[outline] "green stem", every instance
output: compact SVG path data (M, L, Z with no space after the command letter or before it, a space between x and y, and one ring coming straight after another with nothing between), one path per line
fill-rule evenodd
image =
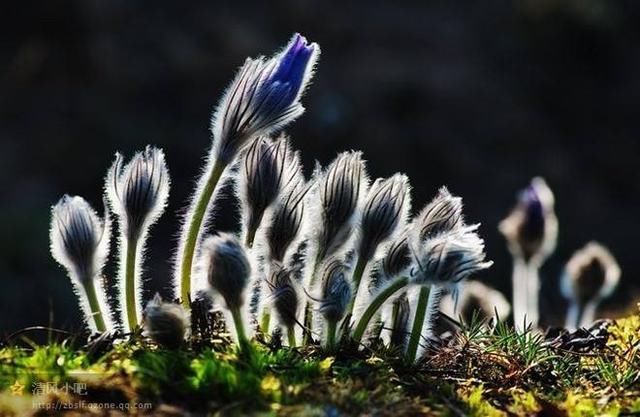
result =
M268 335L269 333L270 317L270 313L266 311L265 311L262 316L261 325L260 325L262 332L264 335Z
M420 291L411 332L406 355L408 363L413 363L415 359L419 343L426 314L428 300L430 291L430 287L422 287Z
M368 306L359 320L352 335L352 339L359 343L371 319L388 298L400 290L408 285L409 281L407 277L398 277L372 299Z
M191 216L188 220L188 226L182 256L180 260L181 286L181 302L186 309L190 309L191 277L191 272L195 250L199 234L210 200L223 173L227 165L220 161L215 161L212 169L209 173L205 186L199 196Z
M307 345L310 341L311 337L311 333L313 318L313 312L312 308L311 301L307 301L305 306L304 319L304 324L305 328L309 330L304 332L303 339L303 345ZM309 289L312 290L314 289L316 278L318 266L320 262L320 257L318 253L315 258L312 268L312 274L310 280Z
M232 315L236 331L238 342L241 348L241 349L245 349L246 345L248 344L248 340L245 333L244 324L241 315L240 308L235 308L230 310Z
M125 271L125 294L128 330L133 331L138 324L136 304L135 273L136 256L137 242L137 238L129 238L127 244Z
M358 257L354 270L352 278L354 293L349 304L346 312L348 316L352 315L361 280L363 274L367 263L367 261L361 257Z
M291 347L292 348L296 346L296 339L294 327L289 327L287 328L287 332L289 347Z
M327 348L330 352L331 351L335 348L336 343L337 323L337 322L332 321L328 321L327 324Z
M103 314L100 308L100 305L97 296L95 286L95 282L94 278L84 282L84 287L85 291L89 304L91 312L96 328L98 332L106 332L106 327Z
M255 236L264 216L264 211L257 217L256 221L250 221L245 240L245 246L250 249L253 247Z

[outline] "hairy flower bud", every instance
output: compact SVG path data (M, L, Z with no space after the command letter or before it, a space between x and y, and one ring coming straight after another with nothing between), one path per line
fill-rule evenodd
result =
M130 162L123 167L123 156L116 153L116 158L107 175L106 188L109 201L112 209L124 223L127 238L131 239L139 236L160 217L166 205L169 193L169 176L163 151L157 148L147 146L144 151L136 153Z
M462 226L464 222L462 214L462 199L451 195L446 187L442 187L439 191L437 196L423 209L417 217L415 223L420 241L434 237L451 231Z
M371 186L363 208L360 233L359 256L364 259L370 259L374 256L377 246L390 237L399 225L404 222L410 207L409 183L406 175L397 174L387 179L379 179Z
M260 136L249 146L243 158L239 190L243 208L243 215L247 237L248 246L252 246L255 232L259 226L266 210L278 197L282 191L291 185L292 181L297 178L301 171L298 154L291 151L287 138L282 137L275 141Z
M146 334L156 343L161 346L171 349L178 349L182 344L190 324L189 315L181 305L163 301L159 294L156 294L154 298L148 303L144 311L144 322Z
M303 113L304 109L299 100L313 73L313 69L320 52L319 46L314 43L308 44L305 38L296 33L285 49L271 58L247 59L225 94L212 118L212 130L214 138L214 146L213 151L216 158L226 164L230 163L246 144L250 140L258 136L271 134L297 118Z
M269 226L266 232L266 237L269 249L270 259L280 262L284 261L285 255L290 246L296 238L300 230L304 213L304 199L308 192L310 187L304 183L304 177L299 172L294 179L291 186L285 193L276 207Z
M109 252L110 222L107 214L103 220L99 219L98 215L82 197L65 195L52 209L50 234L51 252L56 261L66 268L73 277L80 281L87 281L98 277L106 261Z
M554 209L554 196L550 189L542 178L534 178L529 186L519 194L517 203L509 215L499 225L499 230L506 238L511 252L515 256L521 257L527 262L534 259L541 263L555 248L558 230L558 224Z
M366 191L367 181L365 166L361 152L343 152L334 160L323 175L319 184L321 219L318 254L320 260L330 255L346 241L347 237L352 230L358 204Z
M470 226L429 239L415 248L413 254L415 258L416 266L412 271L411 280L418 285L441 284L456 284L468 276L481 270L489 268L493 262L485 261L484 242L476 232L477 226Z
M599 301L609 296L618 284L621 274L621 270L615 258L607 248L596 242L589 242L585 247L575 252L566 265L564 271L561 282L562 293L567 300L571 300L580 305L584 305L588 302L595 300Z
M411 265L412 259L408 238L408 231L406 231L401 234L391 243L383 260L382 265L382 269L387 278L391 278L396 276L405 270Z
M342 262L337 260L326 262L322 277L323 288L319 311L328 322L335 323L339 322L345 315L352 296L352 289L345 275L346 269Z
M297 323L297 318L300 302L299 297L291 277L291 272L279 263L273 263L270 276L267 283L271 291L271 300L280 322L283 325L287 328L293 328Z
M246 254L245 250L238 240L234 235L227 233L222 233L209 237L203 243L202 254L203 264L210 287L222 296L229 310L241 308L244 303L244 296L245 290L249 282L251 271L250 264Z
M411 310L409 300L406 292L404 292L394 300L392 309L393 313L391 320L391 329L390 344L393 346L401 347L405 345L407 340L409 319Z

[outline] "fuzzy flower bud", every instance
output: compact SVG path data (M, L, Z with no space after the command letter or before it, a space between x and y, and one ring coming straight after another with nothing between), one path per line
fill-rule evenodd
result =
M212 130L214 138L214 156L225 164L229 164L249 141L258 136L271 134L297 118L303 113L304 109L299 100L313 73L313 69L320 52L319 46L314 43L308 44L303 36L295 34L285 49L271 58L247 59L225 94L212 118Z
M428 240L418 246L414 251L416 267L412 270L411 279L413 283L420 285L443 284L456 284L470 275L484 269L490 268L492 261L485 261L484 242L476 232L477 226L469 226Z
M208 282L211 288L222 296L227 306L231 310L241 308L244 303L244 296L245 290L249 282L251 271L250 264L244 248L233 234L226 233L222 233L209 237L203 243L202 254L204 266Z
M407 230L401 234L391 243L383 260L382 265L382 269L386 277L387 278L391 278L396 276L408 268L411 264L412 259L408 239Z
M318 255L321 260L331 254L345 242L352 231L358 205L366 191L367 181L365 166L361 152L342 152L330 165L322 177L319 186L322 225L320 229Z
M542 178L534 178L529 186L519 194L517 203L509 215L499 225L499 230L507 240L509 248L513 255L521 258L528 262L534 259L540 263L555 249L558 230L558 224L554 209L554 198L553 193Z
M121 220L127 239L134 239L145 233L146 229L160 217L166 205L169 193L169 176L163 151L157 148L147 146L144 151L136 153L130 162L123 167L123 156L116 153L116 158L107 175L106 185L107 195L112 209Z
M291 186L285 193L276 207L266 234L270 258L276 261L282 262L287 251L296 238L300 230L304 213L304 199L310 187L304 184L304 178L300 172L298 172L292 182Z
M442 187L439 191L437 196L420 212L415 223L418 228L418 236L421 241L449 232L460 227L464 224L462 213L462 199L451 195L446 187Z
M110 222L106 214L104 220L100 219L97 214L82 197L65 195L52 209L51 216L50 243L52 255L58 263L65 267L74 278L82 282L91 280L100 275L101 270L105 263L109 252Z
M247 237L248 246L252 246L255 232L259 226L267 207L273 203L280 194L282 190L291 185L292 181L298 176L301 170L298 153L292 152L287 139L282 137L275 141L260 136L249 146L243 159L239 190L244 213L243 215Z
M378 179L371 187L364 205L362 214L359 252L359 256L365 259L371 259L374 255L377 247L394 233L398 225L404 222L407 216L410 207L409 183L406 175L397 174L387 179Z
M340 261L334 260L326 264L322 278L323 287L322 298L319 309L320 312L328 322L337 323L345 316L347 308L351 300L352 294L351 287L345 275L346 270L344 266Z
M146 334L156 343L161 346L171 349L176 349L180 347L183 342L190 325L189 315L181 305L173 303L164 302L158 293L154 298L148 303L144 311L144 321Z
M268 285L271 290L271 300L280 322L283 325L287 328L292 328L296 325L298 312L300 304L299 297L292 280L290 271L285 268L279 263L273 263L270 276L268 281Z
M562 295L567 299L582 305L595 300L599 301L610 296L620 280L621 270L615 258L607 248L596 242L589 242L585 247L575 252L565 267L561 282Z

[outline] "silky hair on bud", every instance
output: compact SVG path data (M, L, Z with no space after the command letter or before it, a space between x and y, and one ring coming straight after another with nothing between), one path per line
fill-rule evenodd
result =
M171 349L178 349L184 342L185 336L189 333L190 319L189 314L180 304L164 302L158 293L152 299L147 305L144 310L144 326L146 335L159 345Z
M244 248L236 237L229 233L221 233L208 237L202 244L202 257L204 269L210 288L223 297L228 309L239 308L245 303L244 294L251 275L251 267Z
M419 213L414 224L418 229L418 238L422 241L456 229L464 225L464 219L462 213L462 199L451 195L447 188L442 186L435 198Z

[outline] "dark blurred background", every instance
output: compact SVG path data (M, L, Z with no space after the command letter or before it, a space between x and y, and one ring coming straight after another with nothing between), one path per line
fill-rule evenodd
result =
M28 325L53 323L57 327L77 329L80 323L69 280L48 254L49 207L64 193L80 194L100 209L103 176L117 150L129 156L149 143L165 148L172 177L171 204L152 234L147 265L148 291L167 291L177 228L176 215L184 205L211 139L207 126L212 108L246 56L268 54L285 44L296 30L323 46L317 74L304 102L308 112L288 128L309 169L315 159L326 164L340 150L364 149L372 177L405 171L413 181L415 208L423 206L443 183L464 198L468 220L480 223L494 267L480 277L510 295L511 261L496 225L512 206L516 191L537 175L543 175L555 192L560 223L560 245L543 270L542 315L546 323L557 323L565 307L557 289L558 272L571 253L592 238L609 245L623 267L622 284L605 308L613 315L629 307L640 291L637 217L640 204L640 106L640 3L633 0L512 0L473 2L453 0L401 2L286 0L245 2L85 0L5 2L0 13L0 285L0 336ZM233 217L221 219L220 228L234 227Z

